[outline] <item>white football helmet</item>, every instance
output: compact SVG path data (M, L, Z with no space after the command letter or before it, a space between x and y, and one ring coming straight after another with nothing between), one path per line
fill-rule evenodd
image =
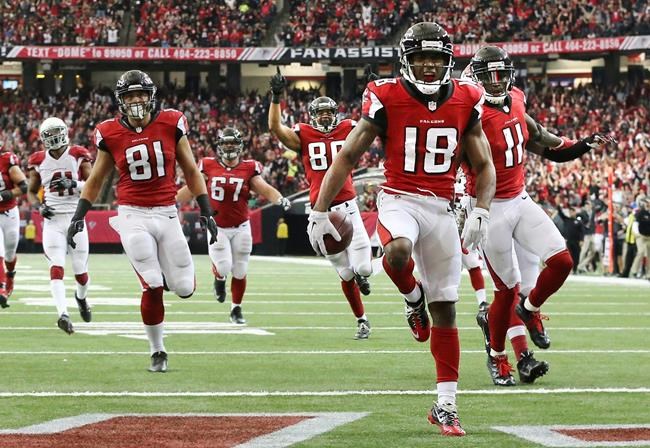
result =
M50 117L43 121L39 128L40 137L46 150L55 150L69 145L68 128L64 121L56 117Z

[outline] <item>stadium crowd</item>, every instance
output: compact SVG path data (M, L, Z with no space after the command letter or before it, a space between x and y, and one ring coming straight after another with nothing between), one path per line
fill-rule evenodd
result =
M549 40L650 34L650 7L644 2L625 0L609 0L604 8L595 0L540 1L524 0L499 1L460 1L452 4L438 0L400 0L392 2L382 2L375 0L355 0L343 3L330 0L307 2L291 0L286 3L288 19L275 34L275 44L281 46L349 46L389 44L397 31L406 23L432 19L442 24L457 43ZM215 2L204 0L190 4L176 0L135 1L121 0L74 0L31 2L16 0L7 0L0 7L0 45L117 45L121 36L133 27L135 35L129 45L175 47L227 47L260 46L278 12L274 0L226 0Z
M91 46L118 45L124 23L125 12L129 9L130 0L67 0L45 1L5 0L0 5L0 46L11 45L76 45Z

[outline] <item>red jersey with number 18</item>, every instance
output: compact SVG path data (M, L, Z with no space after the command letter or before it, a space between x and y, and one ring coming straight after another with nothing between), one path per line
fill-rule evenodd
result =
M227 167L215 158L204 158L199 163L199 169L207 178L206 184L211 201L212 208L216 212L215 221L219 227L226 228L238 226L249 219L248 201L250 197L250 185L251 179L262 173L262 167L260 163L254 160L242 160L234 167Z
M153 115L150 123L143 128L134 128L128 125L124 116L102 122L95 128L95 143L98 149L109 152L113 157L119 176L117 187L117 196L118 204L145 207L167 206L175 204L176 186L175 182L176 150L177 143L188 131L187 119L182 112L172 109L165 109Z
M355 120L345 119L340 122L330 133L323 133L309 124L301 123L296 124L293 129L299 136L301 144L301 156L307 179L310 185L310 201L313 206L317 200L322 182L328 169L332 164L335 156L342 147L345 140L356 124ZM356 191L353 185L352 174L346 180L342 188L333 200L332 206L356 198Z
M472 81L451 80L442 99L437 102L427 100L410 86L403 78L388 78L374 81L368 84L363 96L362 111L363 117L379 127L385 139L385 183L381 186L388 194L405 193L435 196L449 200L453 200L455 180L463 133L477 123L482 113L484 99L482 89Z
M510 93L510 104L499 107L486 106L481 120L484 131L489 142L496 173L496 187L495 198L502 199L509 199L515 197L524 190L525 160L525 149L529 134L525 119L526 113L526 107L525 94L519 89L514 86ZM475 175L464 165L467 181L467 193L475 198Z

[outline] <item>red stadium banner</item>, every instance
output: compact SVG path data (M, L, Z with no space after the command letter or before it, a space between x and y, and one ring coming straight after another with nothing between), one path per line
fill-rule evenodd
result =
M110 217L117 215L117 211L113 210L90 210L86 217L86 223L88 230L90 243L113 243L120 244L120 239L119 234L110 226L109 221ZM37 243L42 243L42 235L43 219L38 212L32 211L31 218L35 225L37 230L35 241Z
M383 46L318 48L314 47L288 48L284 47L257 47L235 48L210 47L188 48L138 47L93 47L71 46L15 46L0 48L0 58L26 60L27 59L122 61L232 61L268 62L275 61L279 63L306 62L325 60L336 61L395 61L399 56L399 48ZM650 49L650 35L564 40L546 42L537 41L489 43L502 47L513 56L525 56L534 55L596 53L626 51L642 51ZM486 43L455 44L455 56L461 58L469 58Z

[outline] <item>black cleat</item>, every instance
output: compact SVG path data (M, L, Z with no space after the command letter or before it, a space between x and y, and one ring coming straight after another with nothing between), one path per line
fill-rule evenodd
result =
M72 323L68 315L66 314L62 314L64 315L61 315L57 322L57 326L62 330L68 334L70 335L74 333L74 331Z
M498 386L503 386L507 387L516 385L515 380L511 373L513 369L512 368L508 361L507 355L501 355L493 357L488 355L487 364L488 370L494 384Z
M240 306L235 306L231 311L230 315L230 319L233 324L236 324L241 325L246 324L246 321L243 316Z
M363 319L359 319L358 322L358 327L354 339L359 340L364 339L368 339L371 332L371 326L368 320Z
M213 286L214 288L214 294L215 298L219 303L223 303L225 301L226 297L226 281L215 278Z
M479 306L479 311L476 316L476 320L478 325L481 329L484 337L484 341L485 349L489 356L490 350L490 340L488 320L488 316L489 304L486 302L482 302Z
M517 368L520 380L523 383L532 384L538 378L544 375L548 372L550 366L547 362L536 360L533 356L533 352L526 351L521 354L521 357L517 364Z
M536 346L542 349L547 349L550 347L551 341L544 328L542 320L548 320L547 316L541 314L539 311L535 312L527 310L524 305L526 297L520 294L520 301L516 304L515 311L525 324L529 332L531 339Z
M92 316L91 309L86 300L87 299L79 299L75 292L75 298L81 316L84 322L91 322L92 318Z
M0 294L0 307L4 309L10 307L10 306L8 303L7 298L4 294Z
M429 320L426 301L422 285L418 283L421 293L420 299L416 303L411 303L405 300L405 315L413 336L418 342L426 342L429 338L431 330L431 326Z
M168 366L168 357L166 352L162 351L158 351L151 355L151 366L147 369L151 372L157 373L155 372L166 373Z
M370 284L367 278L361 275L357 274L355 274L355 280L358 286L361 293L365 296L369 295L371 293L371 289Z

